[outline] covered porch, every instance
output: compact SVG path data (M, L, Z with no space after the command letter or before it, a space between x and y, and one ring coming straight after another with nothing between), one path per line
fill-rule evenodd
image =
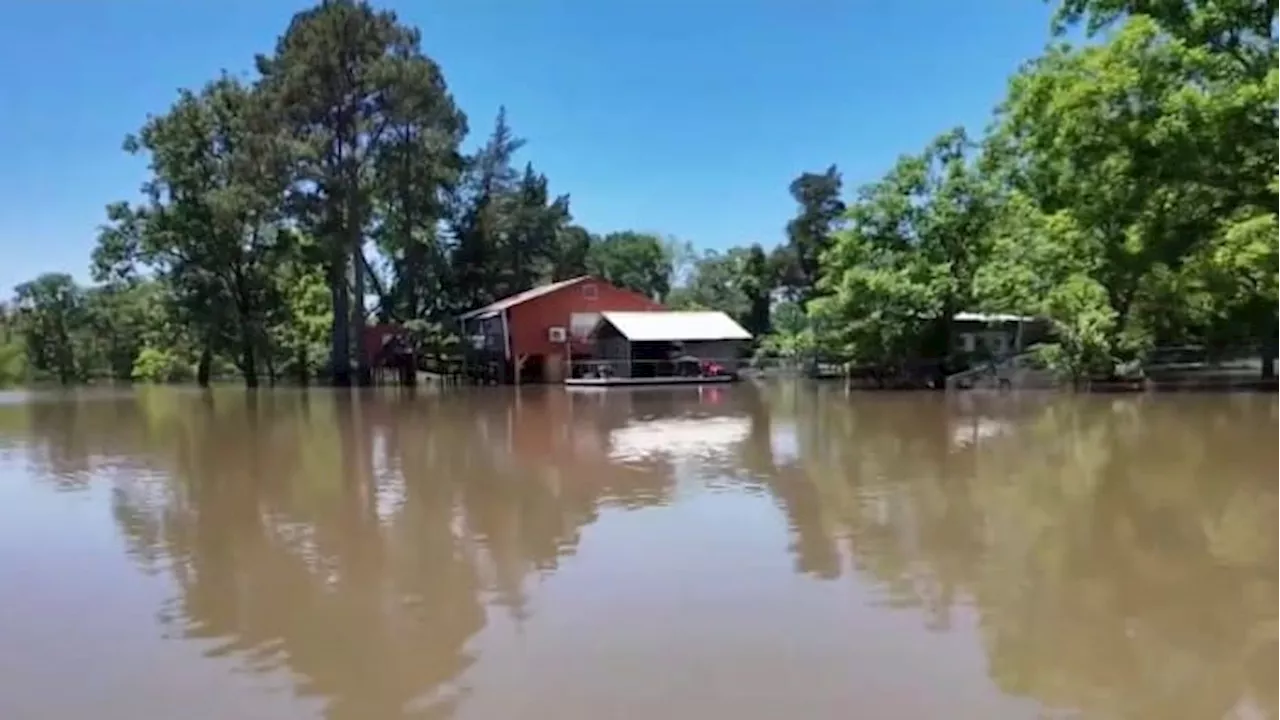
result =
M649 311L645 312L604 312L588 335L591 357L573 361L565 380L566 384L583 386L728 382L736 379L741 357L752 339L751 334L723 312L679 312Z

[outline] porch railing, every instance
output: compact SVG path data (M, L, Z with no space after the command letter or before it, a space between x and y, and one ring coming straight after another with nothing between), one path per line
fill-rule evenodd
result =
M620 358L604 359L574 360L566 363L566 377L578 378L599 377L691 377L725 375L735 374L743 363L735 358L700 358L693 360L657 360Z

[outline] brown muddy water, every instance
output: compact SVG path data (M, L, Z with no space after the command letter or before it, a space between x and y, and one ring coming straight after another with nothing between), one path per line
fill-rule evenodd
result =
M558 389L478 389L439 394L150 390L0 397L0 719L42 719L454 718L461 720L1008 718L1050 717L1200 719L1277 716L1277 404L1274 395L945 397L939 394L846 394L834 386L744 384L729 388L567 393Z

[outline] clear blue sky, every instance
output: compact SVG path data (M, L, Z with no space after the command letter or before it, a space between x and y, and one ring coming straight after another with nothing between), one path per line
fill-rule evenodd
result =
M630 228L670 234L707 248L754 241L774 245L794 210L786 185L800 172L838 163L850 188L879 176L902 153L916 151L935 134L957 123L981 131L1015 67L1044 47L1051 8L1036 0L607 0L419 0L386 4L423 31L425 50L440 63L477 139L487 134L498 106L505 104L516 132L529 141L522 155L549 176L555 192L570 192L575 219L596 232ZM292 14L307 3L264 0L18 0L7 4L0 35L0 148L0 293L43 271L66 271L87 280L88 257L107 202L135 198L146 166L121 150L121 141L151 113L164 112L180 86L198 86L221 70L249 71L254 52L269 52Z

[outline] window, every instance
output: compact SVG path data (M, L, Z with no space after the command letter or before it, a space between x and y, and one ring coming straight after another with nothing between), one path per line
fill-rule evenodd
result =
M590 300L596 300L598 297L598 289L596 285L592 284L587 284L583 286L582 291L584 298Z

